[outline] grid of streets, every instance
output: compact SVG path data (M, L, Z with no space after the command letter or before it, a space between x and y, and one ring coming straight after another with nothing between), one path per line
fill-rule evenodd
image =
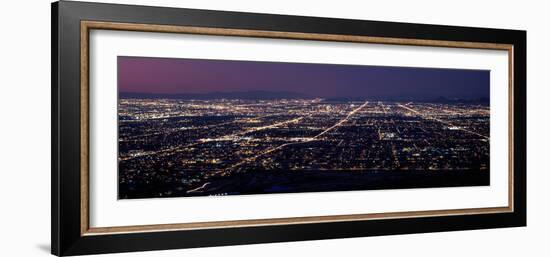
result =
M211 181L238 176L242 174L276 171L307 172L359 172L367 174L386 171L399 172L448 172L475 171L489 173L489 107L481 104L456 104L409 102L362 101L330 101L322 99L234 100L119 99L119 186L125 190L119 197L124 198L133 198L132 191L143 197L181 196L212 189Z

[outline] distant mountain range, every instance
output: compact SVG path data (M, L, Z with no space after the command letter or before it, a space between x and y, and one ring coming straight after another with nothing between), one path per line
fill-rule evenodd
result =
M148 93L122 92L119 93L119 98L124 99L168 99L203 100L226 99L266 100L283 99L313 99L314 97L301 93L286 91L244 91L240 92L215 92L199 94L170 94ZM461 103L478 104L489 104L489 98L484 97L472 99L452 98L441 97L424 99L401 97L339 97L325 98L325 102L359 101L364 101L367 99L374 101L407 101L429 103L438 103L457 104Z
M440 103L468 103L475 104L473 103L480 104L487 104L487 106L490 102L490 99L486 97L482 97L473 99L471 99L451 98L439 97L434 99L428 100L420 100L415 102L421 102Z
M119 92L119 98L150 99L189 99L202 100L225 99L236 99L259 100L288 99L308 99L313 98L307 95L295 92L281 91L245 91L241 92L215 92L200 94L167 94L147 93Z
M364 101L367 99L373 101L394 101L405 102L412 101L410 102L431 103L435 103L458 104L462 103L465 104L484 104L489 105L489 98L484 97L471 99L455 98L447 98L442 96L435 98L421 98L399 97L341 97L325 98L324 102L331 102L354 101Z

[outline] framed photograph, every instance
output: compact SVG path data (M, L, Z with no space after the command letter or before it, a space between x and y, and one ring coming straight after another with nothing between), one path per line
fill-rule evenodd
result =
M74 255L352 237L526 226L526 31L246 13L60 1L52 5L52 254Z

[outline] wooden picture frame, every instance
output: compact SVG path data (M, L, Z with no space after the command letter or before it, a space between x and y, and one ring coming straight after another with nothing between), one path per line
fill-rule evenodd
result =
M399 23L229 12L61 1L52 4L52 255L71 255L229 245L413 233L522 226L526 225L526 31ZM508 159L509 163L508 206L500 207L377 213L202 222L184 222L174 224L103 227L90 227L89 222L89 100L89 30L105 30L217 35L259 38L274 38L325 41L483 49L497 49L508 51L509 133Z

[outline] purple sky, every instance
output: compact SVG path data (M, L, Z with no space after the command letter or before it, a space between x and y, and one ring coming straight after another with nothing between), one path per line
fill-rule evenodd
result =
M347 65L292 63L218 60L134 57L118 56L118 88L120 92L176 94L175 93L190 94L216 92L257 91L287 91L305 94L314 97L393 97L426 99L443 96L449 98L464 98L468 99L484 97L489 97L489 70L481 70L415 68L376 66Z

